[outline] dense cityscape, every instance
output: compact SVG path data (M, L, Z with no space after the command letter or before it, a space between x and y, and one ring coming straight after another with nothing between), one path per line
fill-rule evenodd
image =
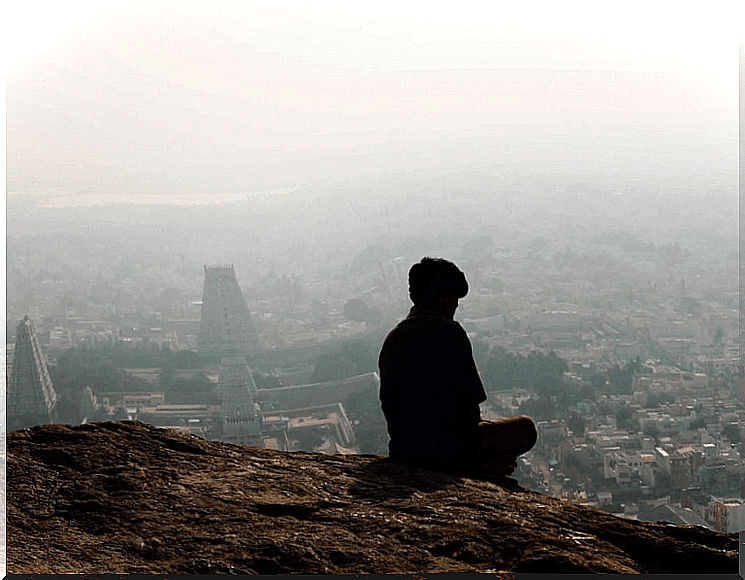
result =
M521 460L516 476L523 485L568 501L591 505L631 518L698 524L725 531L745 530L743 438L745 389L739 357L736 237L723 226L718 236L652 241L622 228L575 238L563 245L537 234L511 242L486 235L440 235L429 244L456 257L466 272L471 290L455 316L472 339L475 359L489 398L481 407L484 419L526 413L537 421L540 436L536 448ZM13 355L21 328L31 326L44 357L55 396L55 421L75 424L106 419L136 419L214 439L279 449L343 453L387 453L387 435L378 400L377 354L384 336L409 309L406 273L419 256L384 240L364 244L346 265L313 273L269 272L252 280L234 264L203 264L201 270L186 257L167 265L150 256L124 266L103 237L93 248L70 236L63 238L64 258L56 240L25 237L9 238L8 335L8 378L13 376ZM222 323L234 330L232 359L220 355L226 335L208 329L211 320ZM226 427L241 414L253 417L251 427ZM467 202L453 200L452 212L469 207Z

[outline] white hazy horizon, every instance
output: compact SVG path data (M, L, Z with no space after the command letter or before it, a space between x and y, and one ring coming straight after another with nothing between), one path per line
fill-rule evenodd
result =
M287 191L302 185L404 171L424 172L475 167L503 175L523 171L542 176L606 171L633 176L651 174L729 175L737 166L737 38L731 16L713 11L695 17L636 3L609 18L591 3L578 3L574 12L566 6L536 9L498 6L490 10L434 5L426 13L389 4L358 10L332 5L314 9L297 5L281 9L201 9L182 7L97 9L82 3L33 15L29 8L14 7L17 25L6 37L7 196L27 196L43 206L86 205L116 201L192 204L234 200L261 193Z

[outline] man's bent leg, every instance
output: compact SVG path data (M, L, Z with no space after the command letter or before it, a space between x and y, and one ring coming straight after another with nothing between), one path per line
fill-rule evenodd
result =
M483 475L500 477L509 475L514 472L517 465L517 457L532 449L537 440L537 431L534 421L528 416L505 417L496 421L484 421L479 423L480 445L478 452L480 471Z

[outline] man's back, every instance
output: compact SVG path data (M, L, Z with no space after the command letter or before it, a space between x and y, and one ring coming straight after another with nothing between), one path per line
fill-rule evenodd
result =
M409 464L451 472L463 472L471 461L479 418L478 405L485 400L486 396L473 360L470 342L461 325L436 310L415 306L406 319L393 329L384 342L379 361L381 384L380 398L391 438L389 449L391 458Z

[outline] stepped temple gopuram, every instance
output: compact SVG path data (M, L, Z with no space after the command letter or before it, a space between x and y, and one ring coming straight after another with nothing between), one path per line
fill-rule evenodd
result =
M47 367L46 360L38 341L31 322L26 315L17 327L15 347L7 387L7 430L11 431L42 424L53 423L55 419L55 408L57 401L57 395L53 387Z
M204 266L205 277L198 343L199 351L206 354L220 356L228 356L249 354L261 351L261 345L258 339L243 295L236 278L233 265L222 265L220 266Z

